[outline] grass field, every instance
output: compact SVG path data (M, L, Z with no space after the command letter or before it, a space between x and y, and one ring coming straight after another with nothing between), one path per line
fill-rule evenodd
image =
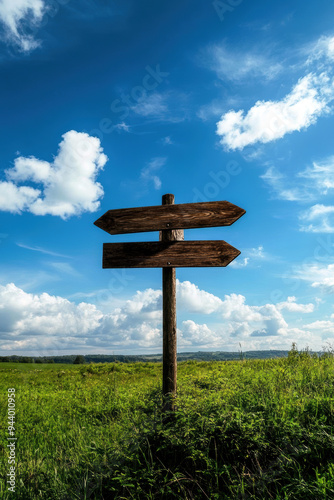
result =
M332 356L319 357L293 350L286 359L221 362L180 362L178 369L178 405L175 418L163 423L161 409L161 363L74 365L1 363L0 368L0 422L1 476L0 497L4 500L15 498L19 500L42 499L48 500L103 499L216 499L304 500L334 499L334 360ZM8 471L7 388L16 389L16 479L15 494L8 491L5 478Z

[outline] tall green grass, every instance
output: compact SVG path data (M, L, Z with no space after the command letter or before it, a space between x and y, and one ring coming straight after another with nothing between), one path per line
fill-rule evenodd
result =
M8 387L15 387L17 394L17 481L15 494L7 492L3 478L0 487L0 498L64 500L87 499L254 499L265 500L334 499L334 360L332 356L313 357L308 351L300 353L294 347L288 358L229 362L180 362L178 369L178 395L176 412L172 418L165 419L161 411L161 364L146 363L82 365L38 365L0 364L1 407L0 424L1 478L7 474L6 400Z

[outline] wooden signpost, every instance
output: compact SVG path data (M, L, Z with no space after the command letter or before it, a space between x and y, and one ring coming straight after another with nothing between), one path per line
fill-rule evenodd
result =
M176 278L175 267L225 267L239 255L241 252L224 241L184 241L183 229L225 226L231 225L245 213L243 209L226 201L179 204L174 205L174 194L165 194L162 198L162 205L157 206L110 210L93 223L111 235L118 234L152 231L160 231L160 241L154 242L124 243L104 243L103 248L103 268L146 268L161 267L163 274L162 284L163 298L163 394L165 402L165 410L173 410L176 391L177 365L176 332Z

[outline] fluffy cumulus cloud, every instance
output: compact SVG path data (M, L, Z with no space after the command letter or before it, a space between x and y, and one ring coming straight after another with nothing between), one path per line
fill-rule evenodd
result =
M177 302L179 307L184 309L190 312L194 312L198 313L209 314L218 311L222 304L222 300L214 295L208 292L199 289L198 286L188 281L181 282L177 279Z
M236 111L232 110L223 115L217 125L217 133L221 138L221 144L228 149L242 149L246 146L257 142L266 143L281 138L286 134L306 128L317 121L318 117L329 112L328 104L334 97L334 88L330 77L325 73L318 75L311 73L299 80L290 93L285 96L281 101L259 101L246 113L242 110Z
M332 320L318 320L316 321L305 325L305 329L306 328L312 331L318 331L320 330L326 334L333 336L334 334L334 321ZM332 314L332 319L334 319L333 315Z
M254 337L267 337L281 335L286 335L288 326L281 313L274 304L268 304L261 306L247 306L245 297L241 295L231 294L230 296L226 296L221 309L222 316L227 322L227 332L232 336L245 338L249 336Z
M2 341L6 343L11 340L15 343L16 339L20 340L32 336L41 336L39 335L52 336L56 335L63 336L81 336L93 331L97 328L102 315L93 304L82 303L77 305L61 297L50 296L47 292L39 295L30 294L17 287L13 283L5 286L0 286L0 325Z
M130 345L138 347L156 345L156 338L161 338L160 330L155 325L161 318L161 305L160 300L161 292L152 290L137 293L131 300L125 302L122 308L117 308L109 314L102 313L95 305L83 302L78 305L64 298L52 296L46 293L38 295L25 292L13 284L0 287L0 348L8 351L15 350L34 349L37 355L45 355L51 348L53 352L80 347L94 348L121 345L126 347ZM158 304L160 310L158 314Z
M277 308L278 310L282 310L284 309L290 312L310 313L314 311L314 304L311 303L307 304L298 304L296 301L296 297L292 296L287 298L287 301L283 302L277 304Z
M107 162L107 158L102 149L98 138L72 130L62 136L63 140L59 145L58 153L52 163L40 160L34 157L19 157L14 160L14 167L5 171L7 180L0 182L0 210L16 213L28 211L36 215L44 215L48 214L65 218L85 212L92 212L97 210L100 205L99 199L103 196L103 188L96 180L97 175ZM38 185L34 187L28 184Z
M33 28L39 26L45 11L45 4L44 0L1 0L0 5L0 19L4 27L7 40L11 43L16 45L22 52L29 52L39 46L39 42L34 39L34 37L26 32L27 25Z
M222 340L221 336L213 331L205 324L198 324L191 320L187 320L182 322L182 327L179 332L178 345L182 347L200 347L208 345L209 346L217 346L222 345Z
M321 346L322 350L327 351L333 352L334 346L333 340L334 330L334 313L327 319L323 320L319 320L309 323L304 326L306 332L315 338L318 337L320 346Z
M44 293L39 295L28 293L12 284L0 287L0 348L8 352L30 351L36 355L59 354L83 349L87 352L103 352L107 349L112 350L140 349L161 351L162 345L161 327L162 319L161 290L146 289L138 292L129 300L119 301L116 308L110 303L106 313L95 305L85 302L77 304L61 297L57 297ZM250 348L263 348L275 346L290 347L291 342L307 336L307 332L289 326L282 314L283 310L299 315L313 312L313 304L298 304L295 297L289 297L286 302L256 306L248 305L244 296L236 294L227 295L222 299L201 289L189 282L177 282L178 312L183 316L197 314L205 315L210 321L196 323L193 317L181 321L178 337L179 348L233 349L241 341Z
M0 211L7 211L15 213L19 213L23 210L28 209L36 200L40 195L42 191L27 186L23 186L17 187L14 183L10 182L0 182Z
M196 285L186 281L177 283L177 298L178 308L187 312L212 315L215 322L215 329L205 324L197 325L192 319L184 322L181 330L182 338L186 346L190 342L191 334L194 333L194 343L203 347L221 349L224 345L229 346L240 340L246 341L249 345L258 346L257 337L265 339L259 342L271 341L275 338L280 338L283 344L288 342L288 336L292 334L292 341L298 332L298 337L303 331L297 331L290 327L284 318L282 313L284 309L290 312L301 314L311 313L314 308L313 304L298 304L295 297L289 297L286 302L276 304L266 304L258 306L251 306L246 303L246 299L243 295L237 294L227 295L222 299L206 291L199 289ZM203 335L202 342L198 342L200 334Z

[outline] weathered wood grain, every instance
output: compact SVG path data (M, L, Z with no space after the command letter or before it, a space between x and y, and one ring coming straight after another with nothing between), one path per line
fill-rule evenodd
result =
M225 267L239 255L241 252L224 241L203 241L168 241L125 243L105 243L103 246L103 268L149 268L160 267L164 268L175 267Z
M163 321L163 398L164 396L163 409L166 413L175 410L175 401L177 386L177 327L176 304L176 272L175 267L168 266L162 268ZM177 230L169 229L160 231L160 241L164 243L172 243L178 240L183 242L184 238L183 230ZM174 205L174 194L165 194L162 198L162 205Z
M155 206L109 210L97 220L93 224L111 234L119 234L152 231L157 231L169 229L180 229L229 226L245 214L245 210L227 201L208 202L179 204L174 205L170 204Z

